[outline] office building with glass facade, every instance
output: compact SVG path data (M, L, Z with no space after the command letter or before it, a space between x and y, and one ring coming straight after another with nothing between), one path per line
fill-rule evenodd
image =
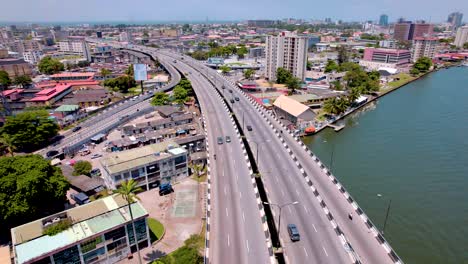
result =
M114 195L49 216L14 228L11 231L15 264L86 264L115 263L127 257L136 250L135 237L132 226L129 208L126 202L121 196ZM148 214L138 201L130 205L134 219L135 228L139 249L149 246L150 239L147 221ZM63 227L61 231L53 235L47 235L49 228L55 228L59 225Z

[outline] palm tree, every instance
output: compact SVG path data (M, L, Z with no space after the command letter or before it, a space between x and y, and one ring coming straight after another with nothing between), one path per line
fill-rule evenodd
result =
M130 213L132 226L133 230L134 238L138 255L138 260L140 264L141 264L141 257L138 244L137 235L134 223L133 215L130 204L136 201L134 200L140 200L140 199L136 194L137 192L141 192L142 188L135 186L138 184L132 179L122 183L120 187L112 192L118 194L127 201L127 205Z
M350 104L354 103L360 96L360 92L359 89L355 88L353 88L352 90L351 88L350 94L349 92L348 99Z

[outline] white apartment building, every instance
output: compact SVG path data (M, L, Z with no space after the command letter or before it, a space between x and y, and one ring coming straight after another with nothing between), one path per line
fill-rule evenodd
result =
M431 59L433 59L436 53L436 49L439 43L437 38L429 37L419 37L413 39L413 42L411 50L411 58L412 62L416 62L419 58L423 57L427 57Z
M122 182L133 178L137 183L137 185L148 189L152 186L160 182L173 182L188 176L188 152L173 141L164 141L159 143L148 145L143 147L117 152L113 152L107 157L100 160L103 169L103 176L106 186L110 189L116 189Z
M36 64L37 63L41 60L44 55L42 51L38 50L29 50L31 51L27 51L23 52L23 59L27 62L32 64Z
M468 41L468 26L464 26L459 28L458 28L455 39L454 44L455 46L459 47L463 47L464 43L467 43Z
M301 80L304 80L307 60L308 36L299 36L290 32L283 32L276 36L267 36L266 43L266 77L270 80L276 80L276 72L279 67L281 67L291 72L293 75Z
M81 55L89 61L91 60L91 55L89 47L85 40L68 40L66 41L61 41L57 42L57 46L58 46L60 52L69 53L75 53Z

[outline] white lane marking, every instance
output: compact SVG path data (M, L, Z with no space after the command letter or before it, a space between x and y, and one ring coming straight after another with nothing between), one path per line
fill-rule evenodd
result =
M228 218L228 210L226 206L226 215Z
M312 224L315 231L316 232L318 232L314 224Z
M278 176L275 176L276 182L279 183L279 181Z
M242 198L242 194L239 190L239 197Z
M281 189L282 195L285 196L285 194L283 190L284 189Z
M300 195L299 191L297 190L299 189L296 189L296 193L299 195Z
M308 254L306 249L305 248L304 246L303 249L306 256L307 258L308 256Z
M308 212L308 210L306 206L304 204L303 206L305 210L307 214Z
M328 254L325 248L322 246L323 249L327 257L328 257Z
M243 220L245 223L245 215L243 211L242 216L243 216Z
M246 245L248 252L250 252L249 245L249 243L247 239L246 241Z
M226 197L227 194L226 185L224 188L224 193Z
M288 207L290 214L292 214L292 211L290 206Z
M228 233L227 240L227 244L229 248L230 245L230 237Z

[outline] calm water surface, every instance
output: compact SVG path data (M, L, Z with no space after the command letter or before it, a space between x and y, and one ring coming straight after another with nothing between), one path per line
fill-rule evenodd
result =
M328 129L315 136L306 138L305 143L329 166L333 151L332 171L343 183L376 225L382 228L388 203L392 201L389 217L385 231L387 240L406 263L468 263L468 67L456 67L431 74L400 89L382 98L374 104L342 121L346 124L346 128L338 133Z

